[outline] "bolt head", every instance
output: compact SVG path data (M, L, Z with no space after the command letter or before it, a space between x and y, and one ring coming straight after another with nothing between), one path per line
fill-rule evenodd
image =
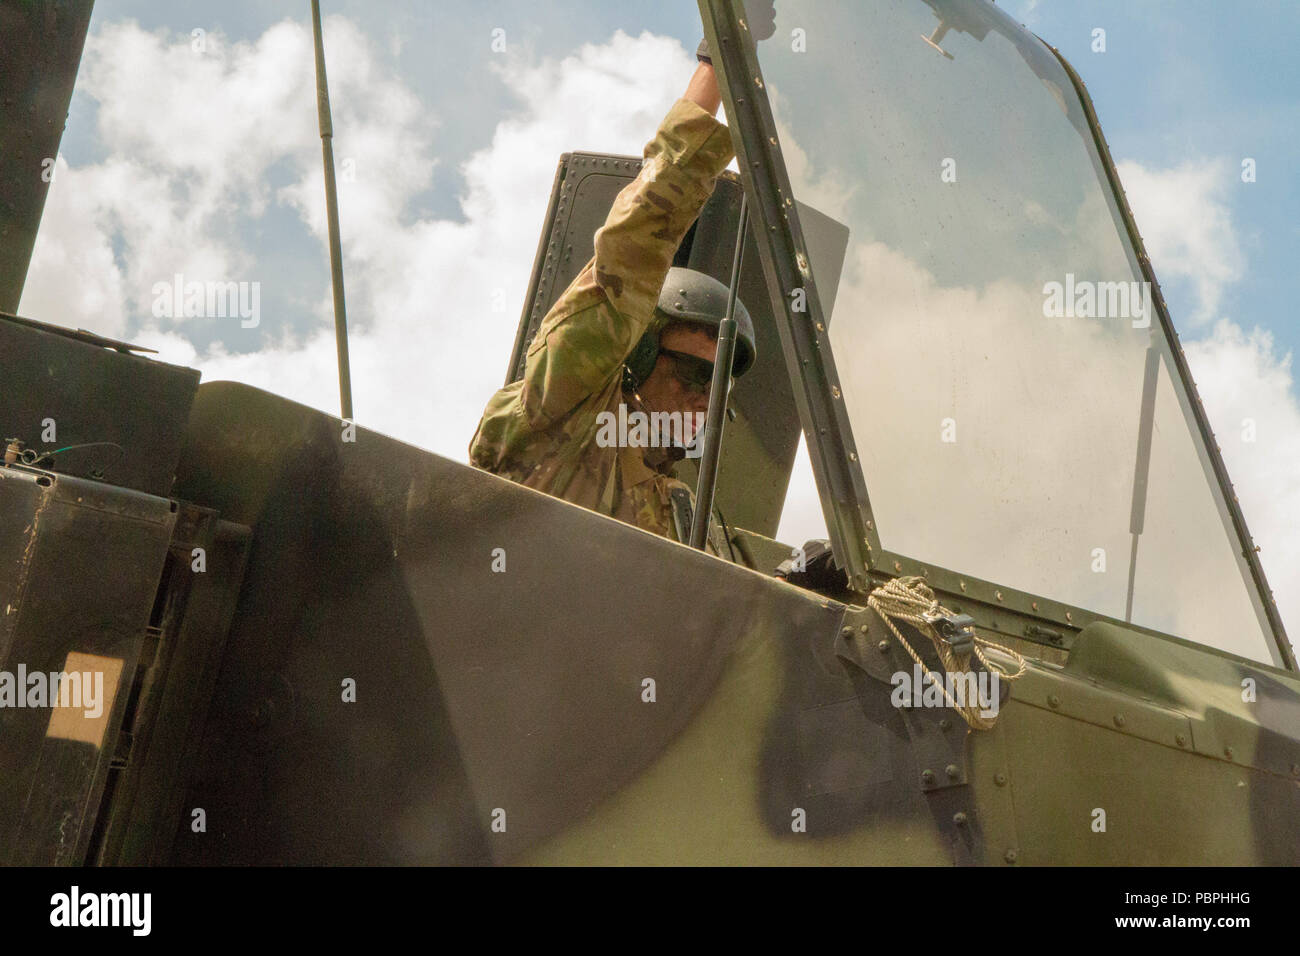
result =
M1058 696L1053 694L1049 696L1047 701L1050 707L1054 708L1058 708L1060 704L1060 700Z
M1015 864L1018 855L1016 849L1009 849L1005 852L1004 857L1005 861L1009 864Z
M1007 782L1007 776L1003 773L999 772L995 774L994 781L998 787L1005 786Z
M958 778L960 774L959 768L954 764L950 764L945 767L945 772L948 777L952 779Z
M921 775L922 783L927 786L933 784L935 777L935 775L933 771L927 769L923 771Z
M1124 716L1121 714L1115 714L1113 718L1114 723L1118 727L1123 727L1126 722Z
M954 824L958 826L964 826L967 821L967 814L960 811L954 814L953 819Z

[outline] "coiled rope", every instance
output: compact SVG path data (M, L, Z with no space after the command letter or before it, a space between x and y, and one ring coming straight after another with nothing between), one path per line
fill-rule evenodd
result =
M867 604L878 614L913 660L940 689L946 702L974 729L991 729L997 716L983 716L977 702L958 703L950 693L942 677L931 672L895 624L894 620L904 621L929 637L946 671L951 674L969 671L972 653L990 673L996 674L1000 680L1013 681L1022 676L1027 666L1023 656L1009 647L975 636L971 653L958 656L930 622L937 616L950 616L954 613L940 604L928 584L919 575L892 579L870 593ZM1017 666L1013 673L993 664L985 655L983 648L992 648L1012 658Z

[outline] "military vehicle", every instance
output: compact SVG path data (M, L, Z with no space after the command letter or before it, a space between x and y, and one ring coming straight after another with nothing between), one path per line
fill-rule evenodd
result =
M0 859L9 864L889 863L946 865L1295 863L1300 842L1300 689L1295 659L1086 90L1060 54L987 0L749 3L700 0L701 24L719 74L740 172L724 175L677 257L733 286L759 330L759 363L730 393L707 515L725 544L720 557L645 532L267 392L154 360L129 344L15 315L44 197L38 163L55 154L89 17L89 4L5 1L0 7L4 37L0 423L10 439L0 477L0 672L102 675L102 713L8 701L0 710ZM573 151L560 159L507 381L545 310L592 253L592 233L639 165L638 157ZM800 435L805 439L827 527L824 542L776 540ZM998 687L984 715L920 676L948 670Z

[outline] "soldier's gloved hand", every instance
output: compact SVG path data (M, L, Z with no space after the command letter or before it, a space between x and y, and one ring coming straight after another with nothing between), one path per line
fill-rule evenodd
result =
M775 0L745 0L746 22L749 28L749 33L757 43L770 38L775 32ZM706 40L702 38L696 52L698 61L712 64L711 54Z

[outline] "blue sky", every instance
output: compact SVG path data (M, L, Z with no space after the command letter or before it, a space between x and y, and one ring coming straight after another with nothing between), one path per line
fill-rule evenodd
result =
M484 403L504 375L556 161L569 148L636 154L691 75L700 28L695 0L446 3L324 0L337 161L355 163L355 177L340 177L340 201L357 417L360 423L462 461ZM166 360L202 369L205 380L235 378L329 411L337 410L328 268L312 75L309 3L99 0L21 310L29 316L151 344ZM1088 86L1268 571L1295 634L1300 628L1300 401L1289 355L1300 350L1300 320L1288 286L1300 249L1300 84L1293 41L1300 35L1300 2L1265 0L1228 4L1199 0L1009 0L999 6L1064 53ZM190 277L257 281L262 319L253 329L226 318L161 318L151 313L152 285L180 272ZM821 521L805 463L800 465L790 506L789 540L814 536ZM1250 445L1226 441L1246 416L1260 421L1261 441ZM1257 161L1257 182L1239 181L1243 157ZM493 29L505 30L506 51L490 51ZM1097 27L1106 30L1106 52L1091 50ZM194 50L194 29L205 30L202 49Z

